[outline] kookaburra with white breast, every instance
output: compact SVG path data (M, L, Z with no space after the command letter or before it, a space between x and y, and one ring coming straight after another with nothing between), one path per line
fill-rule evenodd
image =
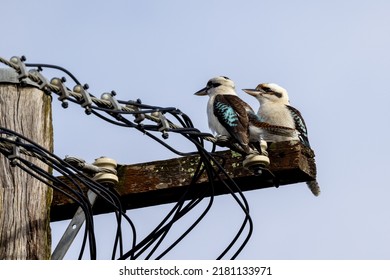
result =
M238 97L235 88L234 82L227 77L223 76L221 76L210 79L205 87L195 93L198 96L209 96L209 100L207 106L207 111L209 128L215 133L217 137L224 136L233 139L242 149L247 154L252 152L249 146L250 140L249 123L249 119L247 110L253 110L242 100Z
M286 89L274 83L263 83L258 85L255 89L242 89L247 93L255 97L259 101L260 105L257 115L259 116L261 122L265 122L271 125L287 127L292 129L285 135L278 135L271 132L273 131L263 131L262 134L263 139L268 142L277 142L293 140L298 140L310 149L310 143L309 143L307 127L301 113L295 108L290 105L288 93ZM320 190L317 180L309 181L306 183L314 195L318 196L320 194Z
M231 139L241 147L242 151L246 154L257 153L261 153L261 149L259 143L261 138L260 132L264 129L277 130L285 131L277 127L272 127L265 123L260 122L259 118L251 107L245 102L239 98L235 90L235 83L227 77L223 76L219 76L209 80L206 86L194 94L198 96L209 96L209 100L207 106L207 111L209 128L216 134L217 138L223 136Z

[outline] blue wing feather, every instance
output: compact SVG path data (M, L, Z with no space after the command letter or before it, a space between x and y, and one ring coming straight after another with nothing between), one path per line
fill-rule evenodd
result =
M229 104L223 103L217 100L214 104L214 111L217 115L218 119L220 119L227 125L233 127L238 125L238 121L239 119L237 114L234 110Z
M241 145L245 149L243 150L248 150L249 136L249 125L248 116L245 107L246 103L241 100L238 96L232 95L217 95L214 100L213 109L214 114L222 125L227 131L233 139Z

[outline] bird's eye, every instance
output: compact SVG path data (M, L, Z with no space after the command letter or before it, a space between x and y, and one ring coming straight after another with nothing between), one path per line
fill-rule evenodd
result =
M211 88L213 83L210 81L208 81L207 86L208 87L210 88L210 86Z

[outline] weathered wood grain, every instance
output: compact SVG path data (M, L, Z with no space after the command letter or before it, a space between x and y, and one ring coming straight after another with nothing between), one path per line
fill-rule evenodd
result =
M52 196L52 190L20 169L9 165L9 160L0 154L0 259L50 259L51 239L49 212ZM38 89L30 86L23 87L19 84L7 83L3 80L0 84L0 126L13 130L35 141L49 150L53 150L53 133L51 115L51 98ZM48 168L38 162L33 162L42 168Z
M199 156L192 156L152 162L129 165L118 166L119 183L116 189L120 195L124 209L131 209L163 204L177 201L188 189L199 160ZM310 180L316 177L315 170L314 155L311 150L297 142L282 142L273 144L268 150L271 163L269 168L277 179L280 185L287 185ZM242 157L228 150L217 153L219 157L223 157L226 161L224 166L227 172L243 191L265 188L276 186L271 175L266 173L261 176L256 176L242 166ZM54 192L51 216L52 222L71 218L77 207L73 201L59 193ZM203 194L210 195L210 185L206 176L202 176L186 198L189 199ZM111 212L110 207L98 201L94 207L95 214ZM228 190L219 182L215 183L214 195L226 194Z

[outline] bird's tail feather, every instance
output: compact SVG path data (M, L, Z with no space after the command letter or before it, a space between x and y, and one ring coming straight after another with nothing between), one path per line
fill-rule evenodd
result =
M315 196L318 196L319 195L321 191L318 183L316 180L312 180L314 181L310 181L306 182L307 185L311 191Z

